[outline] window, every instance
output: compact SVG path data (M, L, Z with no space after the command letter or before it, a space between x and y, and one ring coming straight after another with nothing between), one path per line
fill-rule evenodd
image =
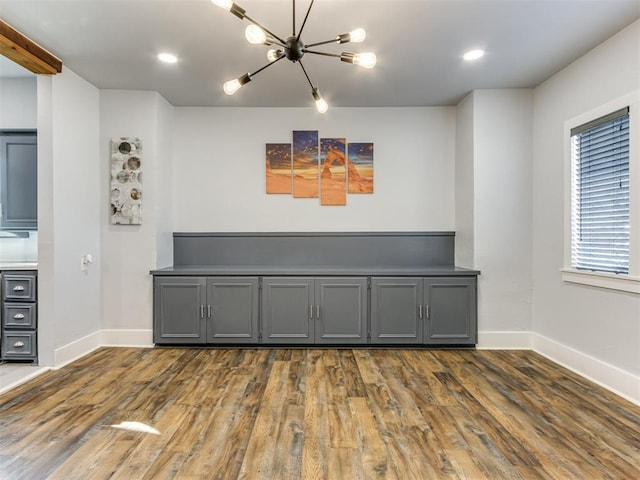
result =
M629 109L625 108L572 129L571 135L572 187L572 239L571 266L576 269L619 274L629 274Z
M640 141L640 122L638 116L640 109L640 90L636 90L565 122L565 216L563 281L640 294Z

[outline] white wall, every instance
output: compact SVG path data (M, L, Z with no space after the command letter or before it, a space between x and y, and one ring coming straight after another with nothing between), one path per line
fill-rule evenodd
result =
M532 91L527 89L511 90L476 90L473 94L474 196L474 266L482 271L479 281L479 332L528 332L532 325L532 233L531 229L532 219L532 145L531 138L533 114ZM480 333L480 345L486 341Z
M102 302L102 328L107 331L122 330L118 339L107 340L108 343L150 344L152 323L152 278L148 272L159 266L166 266L171 263L171 252L167 245L172 229L170 212L171 208L170 164L171 132L173 110L161 96L155 92L102 90L100 94L100 154L101 162L99 194L101 204L99 217L102 227L101 239L103 264ZM142 225L111 225L108 204L110 180L110 142L112 137L141 137L143 178L142 187Z
M39 237L39 322L40 364L54 365L65 361L72 353L68 346L81 339L95 334L100 330L101 278L99 198L95 193L99 190L100 170L98 150L99 115L98 90L68 69L64 69L62 73L53 77L38 78L38 102L39 106L38 127L39 139L38 154L39 184L38 191ZM94 262L86 273L80 270L80 258L87 253L93 254Z
M474 120L474 103L473 92L460 102L456 109L456 139L455 162L455 229L456 233L455 252L455 264L459 266L473 267L475 263L474 258Z
M323 116L311 109L176 108L173 178L174 227L176 231L373 231L454 230L454 184L455 108L449 107L425 108L335 108ZM348 195L346 207L322 207L317 199L295 199L289 195L266 195L265 190L265 143L291 142L292 130L318 130L320 137L346 137L348 142L374 142L375 186L373 195Z
M565 283L561 279L560 270L563 266L564 201L569 179L564 178L564 146L563 129L565 121L615 99L640 87L640 20L628 27L536 88L534 97L533 160L534 189L533 194L533 255L534 311L533 317L534 347L552 357L640 402L640 296L632 294Z
M35 129L37 125L37 86L36 75L30 77L4 78L0 78L0 129Z

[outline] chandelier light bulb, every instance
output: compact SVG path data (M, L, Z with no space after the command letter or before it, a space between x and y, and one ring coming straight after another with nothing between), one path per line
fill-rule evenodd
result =
M213 4L222 8L229 11L231 10L233 4L233 0L210 0Z
M279 59L283 54L282 50L276 49L270 49L267 53L267 59L271 62L273 62Z
M245 36L248 41L253 44L264 44L267 38L266 33L259 27L255 25L251 24L246 28L245 32Z
M315 102L317 110L320 113L326 113L328 109L328 105L326 101L322 98L321 98Z
M224 83L223 88L224 92L228 95L232 95L239 90L242 86L237 78Z
M350 42L355 43L360 43L364 41L366 37L366 31L362 28L357 28L349 33L350 38Z
M312 90L312 95L314 99L316 106L317 109L319 113L324 113L328 110L328 106L327 102L323 99L317 88L313 87Z
M375 54L371 52L365 53L358 53L353 56L353 63L362 67L369 69L373 68L377 62L377 58Z
M247 73L236 79L228 81L224 83L223 88L224 92L228 95L232 95L239 90L242 86L251 81L251 74Z

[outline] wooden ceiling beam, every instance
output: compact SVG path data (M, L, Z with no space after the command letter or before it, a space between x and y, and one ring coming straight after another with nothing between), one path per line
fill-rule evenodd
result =
M28 38L16 30L5 22L0 19L0 53L28 70L36 74L41 74L54 75L62 71L62 61Z

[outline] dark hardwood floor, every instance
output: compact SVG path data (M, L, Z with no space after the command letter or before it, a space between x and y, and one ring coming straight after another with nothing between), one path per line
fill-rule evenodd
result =
M171 349L103 348L68 366L45 374L0 397L0 479L345 479L640 479L640 408L529 351L246 349Z

